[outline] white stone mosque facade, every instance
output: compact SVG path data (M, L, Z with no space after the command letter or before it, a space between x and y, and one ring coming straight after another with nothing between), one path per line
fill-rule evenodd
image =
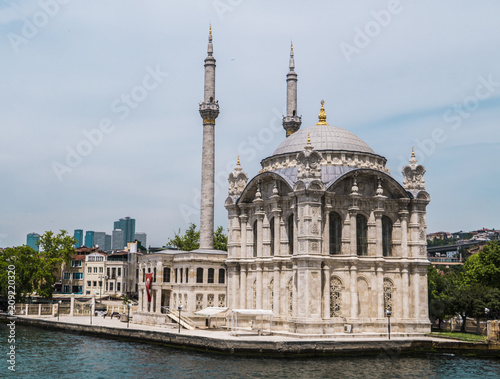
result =
M292 46L287 84L287 114L282 118L286 136L272 156L262 159L260 172L249 181L239 162L229 177L229 195L225 203L228 213L228 306L234 308L272 309L274 326L291 332L327 334L349 332L386 333L389 311L392 331L404 333L422 333L430 331L427 300L426 209L431 197L425 190L424 167L418 164L414 154L403 170L404 186L397 182L386 167L386 159L372 150L369 145L347 130L328 124L323 100L317 124L301 129L301 118L297 114L297 81Z
M146 304L145 284L139 280L139 321L147 323L162 313L162 307L184 305L187 317L205 306L224 306L235 309L263 309L273 311L273 328L295 333L315 334L356 333L386 333L389 313L392 332L423 333L430 331L427 304L426 211L431 196L425 191L424 167L419 165L413 152L409 164L403 168L404 184L397 183L386 167L386 159L372 150L369 145L347 130L328 124L323 100L317 124L301 129L302 120L297 111L297 79L292 46L287 77L287 114L283 117L284 139L271 156L262 159L260 172L251 181L241 167L239 159L236 167L229 177L229 190L225 205L228 212L228 252L213 250L215 139L215 120L219 113L219 105L215 98L215 63L211 31L205 65L205 96L199 107L203 123L202 186L200 225L200 249L192 252L176 252L168 251L141 256L139 273L155 271L158 280L152 285L154 304ZM207 278L209 268L219 276Z

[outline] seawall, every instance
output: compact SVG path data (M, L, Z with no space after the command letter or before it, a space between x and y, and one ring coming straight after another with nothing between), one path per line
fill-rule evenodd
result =
M494 344L458 341L454 340L442 340L426 337L402 339L352 339L348 341L332 339L286 339L274 340L262 336L256 339L213 337L208 336L178 333L172 330L153 330L135 329L132 323L130 328L78 324L23 317L16 317L16 324L28 325L40 328L64 331L101 337L160 344L167 346L215 353L244 355L249 356L267 356L284 357L301 356L305 357L318 356L353 356L384 355L390 357L395 357L405 354L451 354L487 357L500 356L500 344ZM8 321L4 315L2 321Z

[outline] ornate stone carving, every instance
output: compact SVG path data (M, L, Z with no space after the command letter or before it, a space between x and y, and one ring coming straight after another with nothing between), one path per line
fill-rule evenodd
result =
M229 185L229 191L228 189L229 196L240 196L247 184L248 180L248 175L244 172L242 170L240 163L239 157L238 156L237 164L232 173L231 172L228 179Z
M425 184L424 175L426 171L424 166L417 164L417 160L415 156L414 151L412 151L412 155L409 161L411 163L404 167L402 172L404 177L404 185L405 189L412 191L421 191L425 190Z

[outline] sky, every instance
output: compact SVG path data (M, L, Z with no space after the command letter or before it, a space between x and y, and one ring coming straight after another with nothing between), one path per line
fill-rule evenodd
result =
M428 207L428 232L500 228L500 166L498 162L500 143L500 2L493 0L474 1L456 0L325 1L196 0L186 1L76 0L0 1L0 248L25 244L27 233L77 229L112 232L113 222L127 215L136 219L136 231L148 233L147 245L162 246L178 229L185 230L191 221L199 226L202 124L197 105L203 98L203 62L206 56L208 29L212 24L216 75L216 96L221 110L216 125L216 176L215 225L227 226L227 213L223 205L227 194L227 178L240 155L242 168L252 177L257 174L262 159L271 155L285 137L280 118L284 112L290 44L293 40L298 81L298 110L304 127L316 124L322 98L330 124L349 130L365 141L376 153L386 157L391 174L402 183L401 169L410 157L412 146L426 170L425 181L432 200Z

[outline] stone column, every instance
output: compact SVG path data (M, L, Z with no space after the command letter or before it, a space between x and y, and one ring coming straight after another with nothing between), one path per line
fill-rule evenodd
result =
M263 224L264 212L258 211L257 213L256 211L257 225L257 257L261 258L262 256L263 258Z
M156 295L156 299L155 313L160 314L161 314L161 298L162 292L161 288L159 288L155 290Z
M380 265L379 265L376 270L376 279L377 299L377 318L382 319L384 319L385 315L384 302L383 278L384 268Z
M378 209L374 211L375 221L375 229L376 241L375 248L376 254L374 254L378 257L382 257L383 255L383 247L382 242L383 238L382 234L382 215L383 211L382 209Z
M262 285L262 265L258 262L256 269L256 308L258 309L262 309L263 307L262 294L263 290Z
M404 258L408 258L408 215L409 211L403 210L399 212L400 217L401 229L401 257Z
M417 321L420 317L420 301L419 303L420 297L420 276L419 272L418 267L415 267L413 271L413 293L414 297L413 301L414 309L414 317Z
M138 311L142 312L143 310L144 312L143 299L143 291L139 286L138 291Z
M402 279L402 285L401 283L402 291L402 318L404 319L408 319L409 317L409 298L409 291L408 274L408 270L406 265L403 267L401 271Z
M323 318L326 319L330 319L330 277L331 275L329 266L325 264L323 268L324 281L323 292Z
M350 223L350 253L353 257L357 255L357 241L356 218L358 209L359 208L355 207L349 209Z
M322 233L323 237L322 250L322 255L329 255L331 247L330 246L330 228L329 224L330 218L330 213L325 211L325 215L324 228ZM325 208L331 210L331 206L327 201L327 206L326 204Z
M280 268L278 263L275 263L274 266L273 288L273 294L274 292L273 301L273 314L276 316L281 316L280 303L280 280L281 282L280 273Z
M280 241L281 235L280 231L281 217L281 210L279 209L273 209L272 213L274 218L274 256L279 256L280 254Z
M239 217L240 218L241 232L241 241L240 239L241 245L241 250L240 248L241 254L240 258L247 258L247 225L248 217L246 213L242 213ZM244 210L241 212L245 212Z
M247 294L247 267L242 265L240 270L241 274L240 277L241 275L240 281L241 279L240 288L241 288L240 295L240 307L241 309L245 309L247 308L246 304Z
M350 268L350 278L351 284L350 288L351 292L351 312L350 317L353 319L357 319L358 315L358 302L357 281L357 268L354 264Z

